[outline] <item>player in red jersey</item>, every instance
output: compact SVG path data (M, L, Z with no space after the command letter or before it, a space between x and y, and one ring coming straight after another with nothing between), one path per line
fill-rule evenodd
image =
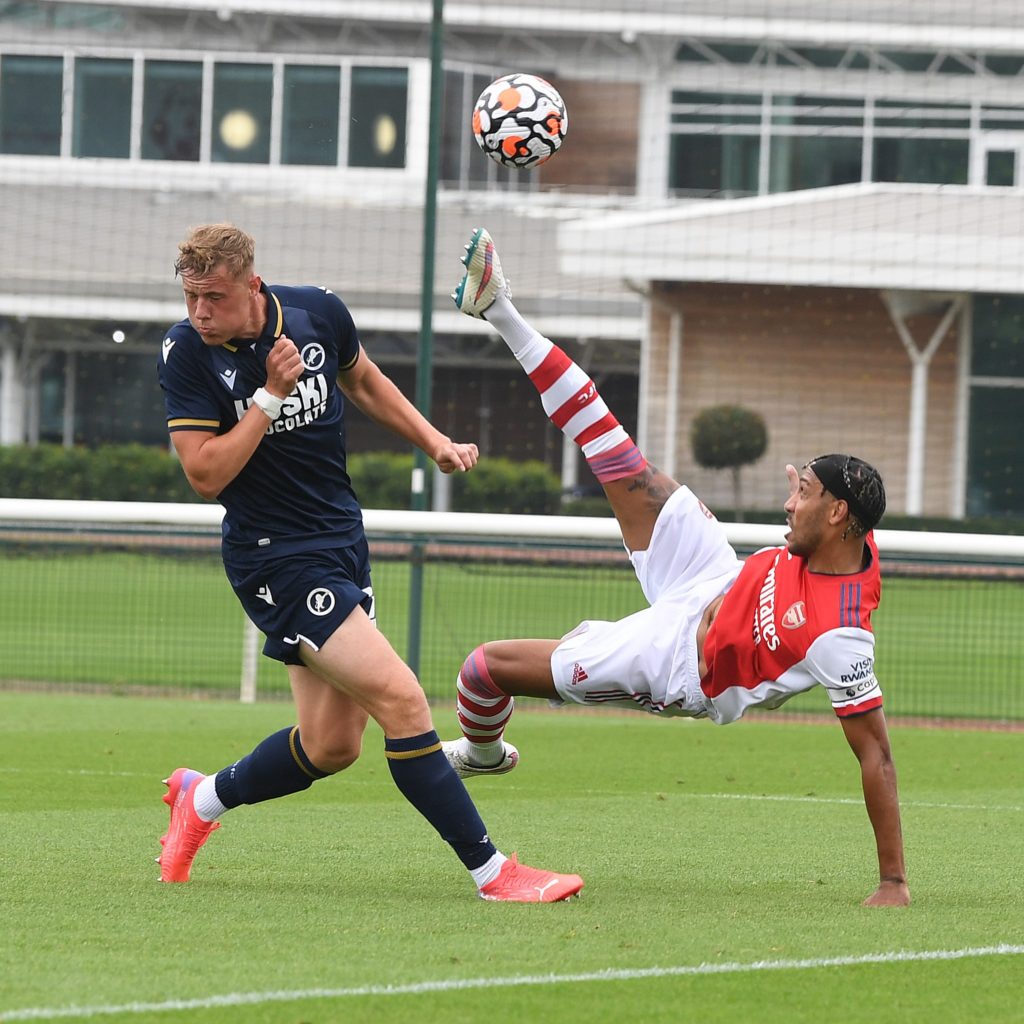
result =
M616 622L586 621L561 639L521 639L484 643L468 656L458 678L458 715L463 738L443 744L451 764L462 777L503 774L517 766L519 752L502 738L518 695L559 702L626 707L729 724L755 706L775 708L798 693L823 685L860 766L865 803L876 839L880 880L865 906L909 905L895 770L874 665L874 641L870 618L880 596L878 553L871 532L886 509L884 488L877 470L854 456L831 454L813 459L799 471L787 465L791 493L784 506L789 527L785 546L758 551L744 562L737 558L717 520L690 490L650 465L611 413L584 371L525 321L515 308L490 235L478 228L466 249L466 274L453 296L461 311L486 320L502 336L535 385L549 419L578 443L609 500L649 607Z

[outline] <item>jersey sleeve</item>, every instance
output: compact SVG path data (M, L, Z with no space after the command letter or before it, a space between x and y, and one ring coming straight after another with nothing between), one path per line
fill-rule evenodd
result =
M825 687L837 716L841 718L864 713L882 705L883 701L881 690L874 671L874 636L870 631L853 627L841 627L825 632L815 640L807 651L806 662L808 668L819 683Z
M329 320L336 335L338 346L338 372L343 373L351 369L358 360L360 352L360 340L351 314L344 302L335 294L325 289L325 297Z
M218 432L221 425L220 413L216 401L189 350L188 339L175 333L173 329L164 339L157 362L158 379L164 396L168 431L172 433L183 430Z

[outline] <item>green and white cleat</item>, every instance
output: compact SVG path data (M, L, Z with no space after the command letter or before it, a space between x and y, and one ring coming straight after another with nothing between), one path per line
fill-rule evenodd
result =
M485 228L476 228L465 248L466 252L460 261L466 266L466 272L451 297L461 312L476 318L484 319L484 314L500 293L511 297L510 286L502 271L501 265L492 239Z

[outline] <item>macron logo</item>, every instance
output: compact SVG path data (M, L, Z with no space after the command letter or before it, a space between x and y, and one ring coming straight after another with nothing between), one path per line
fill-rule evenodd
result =
M275 606L275 603L272 597L271 591L268 585L262 585L257 589L256 597L263 600L270 606Z
M233 390L236 376L236 370L234 369L222 371L220 375L227 386L229 390Z
M166 336L162 343L162 350L163 360L166 365L171 351L175 343L175 340Z

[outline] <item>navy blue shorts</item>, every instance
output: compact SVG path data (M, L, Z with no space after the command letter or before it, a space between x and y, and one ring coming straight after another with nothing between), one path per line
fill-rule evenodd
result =
M298 553L262 562L254 570L252 562L242 567L225 562L226 574L247 615L266 636L263 652L267 657L291 665L303 665L299 652L299 642L304 641L315 650L319 649L359 604L375 622L375 614L367 542L363 539L349 547Z

